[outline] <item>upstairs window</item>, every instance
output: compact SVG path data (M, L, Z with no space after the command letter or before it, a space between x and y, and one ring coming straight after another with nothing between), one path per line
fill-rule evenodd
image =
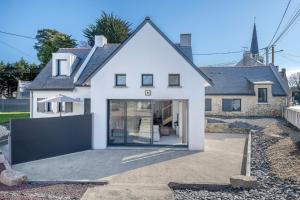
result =
M117 86L122 87L123 85L123 87L126 86L126 74L116 74L115 77L115 86Z
M57 62L57 76L66 75L68 74L68 64L67 59L58 59Z
M180 86L180 74L169 74L168 80L170 88L171 87L176 87Z
M142 74L142 86L153 86L153 74Z
M225 112L240 112L241 110L241 99L222 99L222 111Z
M267 103L267 88L258 88L258 103Z

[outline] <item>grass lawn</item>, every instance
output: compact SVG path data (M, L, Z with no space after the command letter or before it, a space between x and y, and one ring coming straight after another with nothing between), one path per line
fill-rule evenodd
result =
M28 112L0 112L0 124L8 123L10 120L11 119L25 118L29 118L30 117L30 113Z

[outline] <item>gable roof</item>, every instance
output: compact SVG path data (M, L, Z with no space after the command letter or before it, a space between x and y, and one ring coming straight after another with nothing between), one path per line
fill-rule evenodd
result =
M72 76L60 76L58 77L52 76L52 60L50 60L44 68L38 75L30 85L28 88L30 90L72 90L74 87L73 80L77 70L78 70L80 66L84 61L91 49L89 48L63 48L56 51L59 53L71 53L77 56L78 60L71 75Z
M233 66L235 67L200 67L201 70L209 77L213 80L214 84L212 87L205 87L206 95L255 95L254 87L253 86L253 82L257 82L268 81L269 85L272 81L272 94L275 96L286 96L287 94L284 88L285 86L279 81L274 72L271 66L263 66L239 67Z
M89 60L87 64L81 73L77 81L74 84L74 77L76 73L87 57L91 50L91 48L86 49L74 48L63 48L58 50L57 53L72 53L77 56L79 60L74 67L74 69L70 77L66 76L58 77L52 77L52 59L49 62L32 83L29 88L31 90L72 90L76 86L84 86L88 80L108 62L122 47L126 45L129 40L147 23L149 23L170 45L192 66L208 83L212 84L212 82L198 67L193 64L192 49L191 47L181 46L172 42L151 22L150 18L146 17L145 19L136 29L131 35L130 37L120 44L107 44L102 47L97 47L95 51Z
M211 79L206 76L193 62L190 58L193 56L191 54L188 58L189 52L189 50L188 49L178 48L178 46L173 43L150 19L149 17L146 17L144 21L140 24L130 36L129 38L128 38L117 47L107 58L103 63L98 65L90 75L85 78L82 83L86 82L89 79L96 73L100 70L101 70L103 66L113 58L132 38L142 29L144 25L148 23L165 39L181 56L198 72L208 83L212 85L212 83Z

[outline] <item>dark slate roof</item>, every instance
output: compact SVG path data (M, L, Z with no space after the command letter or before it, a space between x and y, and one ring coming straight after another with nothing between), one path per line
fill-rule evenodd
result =
M120 44L107 44L103 47L97 47L97 48L92 56L84 69L81 74L76 83L76 85L80 85L84 84L85 80L99 67L103 64L108 57L115 51Z
M75 66L73 71L70 77L65 76L59 77L53 77L52 74L52 61L49 62L29 86L28 89L33 90L70 90L74 88L73 79L76 72L87 56L91 49L87 48L86 49L78 48L68 48L64 49L60 49L56 52L61 53L72 53L78 57L79 59Z
M278 73L273 70L271 66L263 66L239 67L233 66L235 67L199 67L208 77L212 79L214 85L206 88L206 95L255 95L253 84L250 82L255 80L258 81L269 81L273 82L272 88L272 92L274 96L286 96L286 92L282 84L278 78L274 73Z

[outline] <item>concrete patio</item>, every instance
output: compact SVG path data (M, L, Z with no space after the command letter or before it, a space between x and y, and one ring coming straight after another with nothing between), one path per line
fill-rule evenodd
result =
M170 182L187 183L211 183L224 184L229 183L229 177L233 175L240 174L242 169L246 135L239 134L210 133L206 135L206 148L205 152L192 151L168 148L128 149L93 150L76 153L35 161L14 165L13 169L20 171L26 174L31 181L73 181L78 180L82 181L87 180L97 181L102 180L107 180L111 184L126 184L155 185L160 184L164 185Z

